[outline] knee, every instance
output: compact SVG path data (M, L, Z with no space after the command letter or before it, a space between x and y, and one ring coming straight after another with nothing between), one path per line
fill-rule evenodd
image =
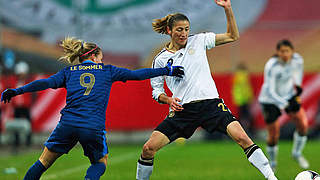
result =
M39 160L42 164L44 167L48 169L53 163L51 160L40 157Z
M144 143L143 150L143 154L142 154L144 158L153 158L157 150L156 149L154 146L148 143L146 143L145 145Z
M105 155L105 156L98 161L98 162L103 163L106 167L107 165L107 163L108 155Z

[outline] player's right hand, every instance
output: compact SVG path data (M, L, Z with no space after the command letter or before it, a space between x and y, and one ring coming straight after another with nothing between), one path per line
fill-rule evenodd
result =
M182 105L178 102L180 102L182 101L178 98L171 98L173 97L169 98L168 103L169 104L171 109L174 111L182 111L183 109Z
M214 0L216 4L222 7L226 8L230 8L231 7L231 3L230 0Z
M6 89L6 90L2 92L1 97L1 102L8 103L10 102L11 98L17 95L17 90L13 89Z
M168 70L168 74L166 75L172 76L176 76L182 78L184 74L184 68L181 66L172 66L172 61L169 60L166 67L164 67Z

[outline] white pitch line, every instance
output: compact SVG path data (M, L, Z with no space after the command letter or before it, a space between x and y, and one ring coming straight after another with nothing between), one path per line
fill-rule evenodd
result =
M85 164L83 165L77 166L75 167L60 171L56 173L45 175L40 179L42 180L46 180L55 179L59 177L64 176L75 173L76 172L83 170L89 167L89 164ZM120 157L112 157L108 158L108 165L111 164L117 164L135 157L137 157L139 156L138 153L133 152L125 155L121 155Z

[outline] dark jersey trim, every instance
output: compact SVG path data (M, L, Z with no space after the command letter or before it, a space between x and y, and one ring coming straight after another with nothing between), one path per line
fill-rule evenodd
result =
M162 53L166 51L166 49L161 50L155 57L154 57L152 65L152 68L154 68L156 58L162 54Z

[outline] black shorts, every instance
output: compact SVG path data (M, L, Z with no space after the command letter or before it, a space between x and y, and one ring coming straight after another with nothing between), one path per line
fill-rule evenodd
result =
M264 119L267 124L270 124L274 122L281 116L281 112L280 110L276 105L272 104L261 103Z
M173 113L173 112L169 113L169 114L163 122L159 124L155 130L159 131L167 136L171 142L180 137L190 138L198 127L201 127L210 133L217 131L227 134L227 126L232 122L237 119L232 115L230 111L224 103L222 99L210 99L208 100L204 100L197 102L185 104L183 106L184 109L182 111Z

